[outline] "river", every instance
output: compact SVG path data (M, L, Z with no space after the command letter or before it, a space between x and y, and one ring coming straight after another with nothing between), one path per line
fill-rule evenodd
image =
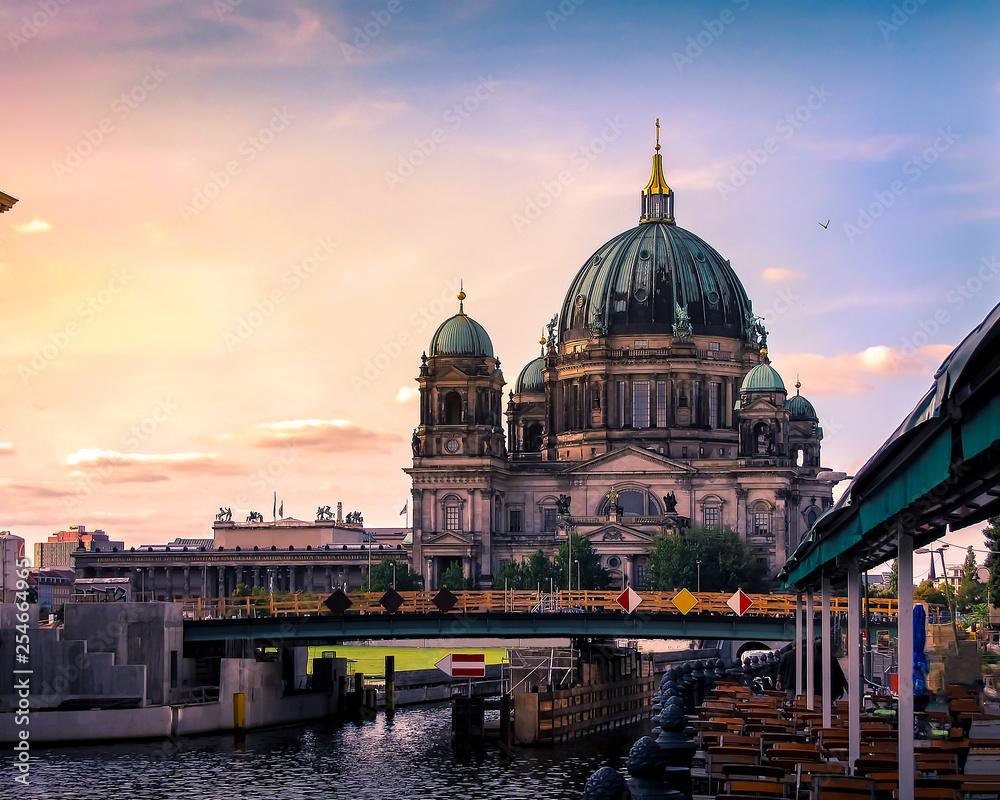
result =
M359 723L317 723L247 734L245 745L235 745L231 736L199 737L180 741L42 748L32 750L29 788L5 781L0 797L78 800L82 798L136 800L406 800L417 797L453 800L577 800L588 777L601 766L621 767L631 745L651 728L651 722L641 722L627 728L545 748L519 748L510 756L493 744L468 759L455 756L450 741L451 712L448 703L400 709L390 721L381 712L375 720Z

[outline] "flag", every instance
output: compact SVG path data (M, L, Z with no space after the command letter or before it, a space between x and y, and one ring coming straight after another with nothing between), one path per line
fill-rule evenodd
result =
M279 515L283 520L283 500L280 506L278 511Z
M276 521L277 515L277 506L276 491L274 495L273 519L275 519Z
M399 515L404 515L407 513L408 509L408 502L407 502L399 513Z

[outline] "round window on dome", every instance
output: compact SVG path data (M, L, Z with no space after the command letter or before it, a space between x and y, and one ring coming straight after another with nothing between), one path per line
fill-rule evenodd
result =
M578 308L582 308L585 303L585 296L581 294L576 298L576 304Z
M650 254L648 250L642 249L639 254L639 258L643 260L647 260L650 258Z
M704 262L706 261L706 257L703 252L699 251L698 251L696 252L695 253L695 258L699 261Z
M634 293L634 297L638 302L643 303L647 301L649 297L649 294L647 290L643 288L638 288Z
M593 261L594 264L600 264L602 260L602 257L598 254L594 256Z
M708 294L708 300L710 304L714 306L718 305L720 297L718 293L713 291Z

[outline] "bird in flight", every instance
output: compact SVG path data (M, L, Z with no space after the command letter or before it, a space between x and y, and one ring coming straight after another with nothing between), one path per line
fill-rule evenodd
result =
M830 221L829 218L826 224L821 223L817 223L820 224L824 229L828 229L829 223L830 225Z

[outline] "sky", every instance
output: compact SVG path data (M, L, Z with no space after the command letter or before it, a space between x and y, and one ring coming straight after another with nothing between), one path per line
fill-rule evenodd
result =
M640 190L648 179L657 117L667 180L676 193L675 218L730 260L767 328L771 361L790 387L798 376L824 427L823 465L853 475L918 401L943 358L1000 299L997 5L985 2L600 2L341 2L8 0L0 8L0 101L5 112L0 157L0 190L20 200L0 221L0 524L32 542L78 523L134 545L209 535L218 508L271 515L275 494L286 515L310 520L316 506L342 503L372 526L402 526L420 357L437 326L456 312L460 281L468 295L464 309L488 330L509 384L537 353L539 335L589 254L638 221ZM948 535L956 547L983 542L974 529ZM927 556L916 556L915 575L927 571Z

